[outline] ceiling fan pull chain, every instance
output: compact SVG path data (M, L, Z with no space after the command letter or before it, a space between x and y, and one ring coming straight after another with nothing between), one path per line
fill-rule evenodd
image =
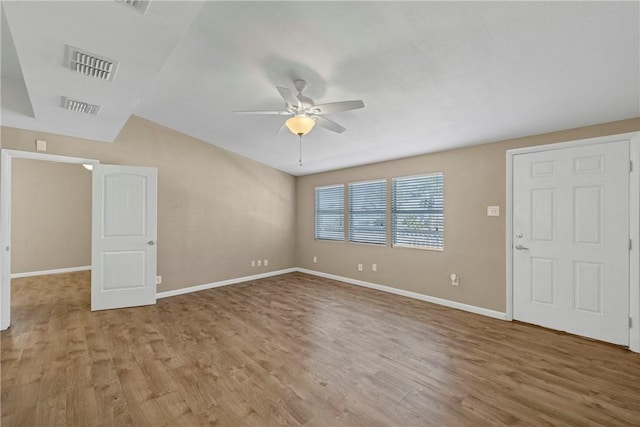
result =
M302 147L301 142L302 144L302 134L299 134L299 166L302 167Z

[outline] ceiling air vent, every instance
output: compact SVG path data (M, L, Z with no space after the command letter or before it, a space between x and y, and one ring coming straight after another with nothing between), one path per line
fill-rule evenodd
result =
M79 49L71 46L66 46L66 51L65 66L81 74L98 78L103 80L112 81L118 64L116 61L99 56Z
M114 0L119 3L127 6L141 13L141 14L145 14L148 8L150 1L148 0Z
M92 115L97 115L101 107L98 105L96 105L85 102L80 101L65 97L62 97L62 107L69 110Z

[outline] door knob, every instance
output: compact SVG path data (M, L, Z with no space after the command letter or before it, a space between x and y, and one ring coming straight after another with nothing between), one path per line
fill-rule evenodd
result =
M518 250L529 250L529 248L527 247L523 247L525 246L519 244L515 246L515 249Z
M517 238L522 238L523 236L523 234L521 233L516 233L515 236Z
M148 245L152 246L155 245L155 241L151 240L148 242Z

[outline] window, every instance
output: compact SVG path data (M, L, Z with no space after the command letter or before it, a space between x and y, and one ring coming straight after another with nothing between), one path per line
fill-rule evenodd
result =
M435 173L427 175L394 178L392 186L392 241L393 245L443 250L444 245L443 232L444 178L442 173Z
M320 240L344 240L344 185L320 187L315 188L315 239Z
M349 242L380 244L386 244L386 180L380 180L371 182L349 183Z

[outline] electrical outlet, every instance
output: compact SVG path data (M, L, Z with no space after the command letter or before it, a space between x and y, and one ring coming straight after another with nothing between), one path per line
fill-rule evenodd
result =
M251 262L251 267L255 267L256 266L256 262L257 261L253 260Z
M313 256L313 263L316 264L317 262L317 256Z
M36 140L36 149L37 151L46 152L47 150L47 141L45 140Z
M499 210L499 206L487 206L487 216L500 216Z
M358 264L358 271L361 272L363 271L363 266L362 264Z
M450 276L451 281L451 285L454 286L458 286L459 284L459 278L457 274L453 273Z
M261 266L262 264L262 260L258 260L257 263L258 266Z
M264 259L263 265L266 266L268 266L269 262L268 259Z
M377 272L377 265L378 264L374 263L372 265L372 270L373 272Z
M157 285L162 283L162 279L160 275L157 275L155 279L156 286Z

